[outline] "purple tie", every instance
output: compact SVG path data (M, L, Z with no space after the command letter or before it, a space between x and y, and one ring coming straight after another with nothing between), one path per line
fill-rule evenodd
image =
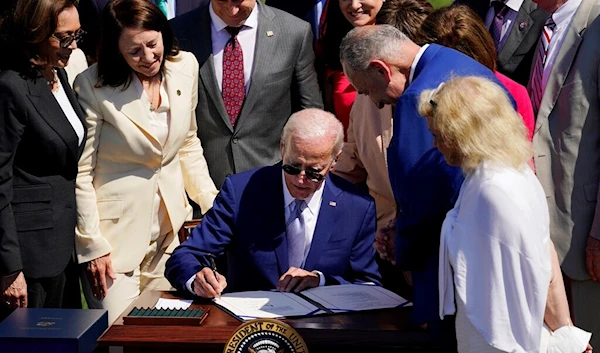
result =
M502 1L493 1L494 13L494 17L490 27L490 33L494 41L495 46L497 51L500 46L501 39L502 29L504 22L504 18L507 13L509 9Z

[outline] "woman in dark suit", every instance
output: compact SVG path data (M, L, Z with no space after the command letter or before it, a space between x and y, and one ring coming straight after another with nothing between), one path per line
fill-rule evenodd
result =
M1 287L0 316L17 307L62 307L65 284L65 271L72 258L74 248L75 216L75 182L78 161L86 135L82 111L69 85L64 68L82 35L75 0L19 0L10 14L0 25L2 50L10 55L0 55L0 269Z

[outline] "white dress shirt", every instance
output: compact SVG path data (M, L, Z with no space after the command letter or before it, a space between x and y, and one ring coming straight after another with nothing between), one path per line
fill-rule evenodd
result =
M428 48L429 44L426 44L422 46L421 47L414 59L412 63L408 80L408 84L411 84L414 78L415 70L416 72L416 67L419 63L420 59L427 48Z
M543 74L542 87L546 87L549 77L556 60L559 51L561 47L570 24L582 0L569 0L552 14L552 18L555 22L556 26L550 41L549 45Z
M258 21L258 6L255 5L250 15L245 22L237 36L237 38L241 46L243 55L245 90L247 94L251 83L251 76L255 50ZM211 32L212 50L215 73L219 88L222 92L223 64L223 55L224 49L231 36L226 29L227 24L214 12L212 2L210 3L209 10L211 21Z
M522 5L524 0L504 0L505 6L509 9L503 19L503 24L500 37L500 41L498 45L498 52L500 52L504 46L509 33L513 26L519 11ZM490 29L495 15L494 6L492 6L495 1L491 0L490 2L490 6L485 19L486 28Z
M83 124L76 113L67 96L64 88L61 81L58 79L58 89L52 92L55 98L76 134L78 138L78 145L82 144L84 133L84 129Z

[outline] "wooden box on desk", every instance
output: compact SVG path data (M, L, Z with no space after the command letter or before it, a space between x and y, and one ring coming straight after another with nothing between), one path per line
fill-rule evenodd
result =
M97 340L108 327L108 318L106 310L60 309L30 308L18 308L0 324L0 350L4 353L38 352L63 353L90 353L95 349Z

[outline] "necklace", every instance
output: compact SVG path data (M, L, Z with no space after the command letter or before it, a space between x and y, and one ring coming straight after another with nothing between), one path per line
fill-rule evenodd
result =
M51 69L53 76L53 77L51 80L47 80L47 84L48 86L53 87L58 81L58 79L56 69L52 68L54 69Z
M152 113L156 111L158 107L154 103L155 100L157 100L157 104L160 104L160 85L162 81L162 76L160 75L159 74L158 83L153 85L154 80L151 81L149 89L150 93L149 99L150 103L149 109ZM158 97L156 97L156 92L158 89Z

